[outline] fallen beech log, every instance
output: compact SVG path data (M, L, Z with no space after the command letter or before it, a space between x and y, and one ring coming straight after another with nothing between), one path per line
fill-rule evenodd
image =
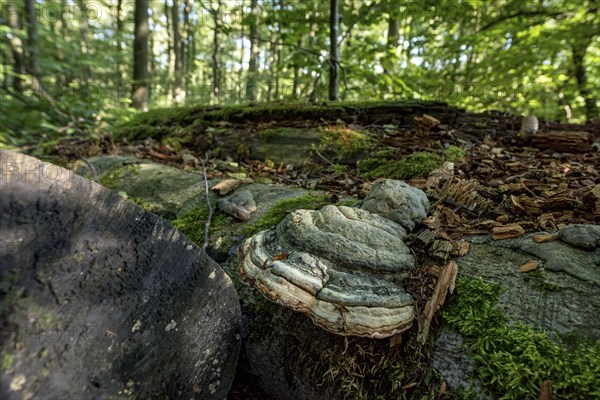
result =
M583 131L549 131L536 134L532 138L532 146L542 149L549 149L564 152L585 152L590 151L590 133Z

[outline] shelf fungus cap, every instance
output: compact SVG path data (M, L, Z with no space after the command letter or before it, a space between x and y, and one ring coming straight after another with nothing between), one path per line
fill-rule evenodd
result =
M242 243L238 252L240 261L239 272L245 283L258 289L266 298L292 310L305 313L319 326L335 334L376 338L385 338L404 331L411 326L415 315L413 298L403 290L402 282L416 262L404 241L407 232L400 224L368 211L349 207L328 205L319 210L295 210L274 228L260 232Z

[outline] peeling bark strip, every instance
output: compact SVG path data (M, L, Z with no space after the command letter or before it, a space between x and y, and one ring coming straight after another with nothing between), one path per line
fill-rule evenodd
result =
M421 317L419 320L423 322L419 327L417 338L420 343L424 344L427 338L432 320L435 314L445 302L447 293L453 293L455 287L455 283L458 271L458 266L455 261L450 261L444 268L434 290L434 292L430 300L426 303L425 308Z

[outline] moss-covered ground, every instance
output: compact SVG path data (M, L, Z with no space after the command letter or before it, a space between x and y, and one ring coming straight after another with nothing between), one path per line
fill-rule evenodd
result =
M367 179L379 178L406 179L425 177L435 169L440 167L445 161L454 162L460 162L466 152L458 146L449 146L441 155L431 152L416 152L411 154L400 156L398 153L398 149L389 147L378 151L370 155L359 163L358 167L361 175Z
M450 327L465 339L475 363L477 376L487 390L499 399L536 399L542 384L546 380L552 381L553 399L600 399L600 386L597 381L600 376L600 341L591 343L558 337L556 341L551 339L545 332L538 331L521 323L510 323L497 306L501 288L480 278L475 279L462 277L457 280L457 295L454 302L443 314Z

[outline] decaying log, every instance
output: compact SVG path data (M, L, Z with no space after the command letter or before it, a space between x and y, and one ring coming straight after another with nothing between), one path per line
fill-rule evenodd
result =
M542 132L532 137L532 146L542 149L549 149L564 152L570 152L577 153L590 151L591 136L589 132L581 131L548 131L546 132Z

